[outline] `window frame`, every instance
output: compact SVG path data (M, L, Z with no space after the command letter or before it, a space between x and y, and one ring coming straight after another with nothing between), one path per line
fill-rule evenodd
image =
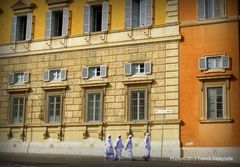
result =
M104 104L104 101L103 90L101 89L95 89L91 90L85 90L85 120L84 118L85 122L92 123L98 123L103 121ZM88 114L88 101L89 96L88 95L91 94L100 94L100 107L99 120L95 120L95 117L94 120L89 121Z
M152 63L150 61L146 61L144 62L136 62L126 63L124 66L124 74L127 76L138 76L151 75L152 73ZM137 73L133 73L133 67L137 65L138 67L139 65L138 70L137 68L138 72ZM143 68L144 72L141 72L141 68L140 66L143 65ZM148 69L147 67L148 65ZM128 71L129 70L131 71Z
M146 87L129 87L128 90L128 119L129 121L138 122L142 122L148 120L148 116L149 98L148 89L150 88ZM144 109L144 119L133 119L132 116L132 100L131 98L132 92L144 92L144 106L145 104ZM137 117L139 118L139 114Z
M226 18L227 16L227 2L228 1L224 0L224 6L222 10L224 10L223 12L225 13L221 16L217 17L215 15L214 4L214 0L212 0L213 2L212 1L213 5L212 8L213 12L211 13L213 13L213 17L209 18L206 18L206 6L205 4L206 0L204 0L204 18L201 18L199 15L199 0L197 0L197 17L198 21L209 21L219 19ZM220 11L221 13L221 8Z
M230 81L231 75L224 75L222 76L209 76L211 77L205 76L198 76L198 78L201 82L201 110L200 123L222 122L231 122L230 113L230 100L229 102L230 96ZM208 88L212 88L214 87L222 87L223 89L223 115L222 117L214 118L215 119L208 118L207 103L207 90Z
M50 69L44 70L43 75L43 81L48 82L60 82L66 80L67 80L67 70L63 68L59 69L61 68L57 68L55 69ZM53 71L58 71L60 72L59 76L60 74L60 78L56 79L55 80L51 78L51 75Z
M11 94L10 107L10 113L9 122L12 124L16 125L20 125L24 124L25 120L24 122L25 118L26 102L26 95L24 94ZM23 98L23 103L22 118L22 122L19 122L19 117L18 120L16 123L13 119L14 119L13 116L13 99L15 98ZM18 114L19 116L19 113Z
M202 71L207 72L205 73L212 72L225 72L227 68L228 70L230 67L230 60L231 58L225 54L213 54L209 55L203 55L203 56L199 58L199 69ZM218 58L220 57L221 59L221 66L219 67L213 68L209 68L208 63L209 65L209 59ZM223 63L226 63L227 62L227 66ZM204 65L203 67L201 66ZM225 60L226 62L224 62Z
M61 92L48 92L46 95L46 110L45 119L45 123L50 124L60 124L62 122L63 106L63 93ZM50 101L49 103L49 97L53 97L51 96L60 96L60 106L59 117L59 121L52 121L51 123L50 119L50 115L49 115L50 113L49 107L50 103L49 105Z

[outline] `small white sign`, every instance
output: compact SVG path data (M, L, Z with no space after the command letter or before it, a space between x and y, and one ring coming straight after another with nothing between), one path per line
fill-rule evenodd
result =
M157 109L156 108L155 113L160 114L168 114L172 113L172 110L164 109Z

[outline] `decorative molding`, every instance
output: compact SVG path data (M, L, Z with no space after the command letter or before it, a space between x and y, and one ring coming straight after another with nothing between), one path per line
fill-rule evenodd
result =
M200 120L200 123L232 123L233 121L233 119L203 119L205 120Z
M153 79L135 79L133 80L125 80L121 82L125 85L138 84L150 84L155 80Z
M29 92L30 90L30 88L10 88L6 89L8 93L12 93L21 92Z
M21 11L28 12L35 8L37 6L33 3L28 2L25 0L19 0L18 2L11 6L11 8L15 11Z
M96 87L105 87L110 83L108 82L94 82L90 83L82 83L79 85L83 88Z
M52 90L66 90L68 86L69 85L56 85L52 86L53 85L49 86L44 86L41 88L45 91Z
M68 7L68 6L72 0L46 0L46 2L48 5L50 9L57 8L61 8Z
M199 81L207 80L220 79L230 79L232 76L232 74L212 74L210 75L198 75L197 77Z

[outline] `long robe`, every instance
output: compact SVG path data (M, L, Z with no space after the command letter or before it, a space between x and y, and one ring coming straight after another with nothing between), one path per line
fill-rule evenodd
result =
M108 159L114 159L114 155L113 144L111 138L107 138L106 141L105 146L106 144L106 153L105 158Z
M115 149L116 151L116 158L120 160L122 159L121 153L122 155L122 148L124 148L124 146L123 146L121 138L117 138L116 143Z
M145 157L146 159L150 159L150 154L151 148L150 139L148 135L146 135L144 139L144 143L145 153Z
M132 160L133 159L133 155L132 150L133 146L131 138L128 137L128 138L125 145L126 153L126 159L128 159Z

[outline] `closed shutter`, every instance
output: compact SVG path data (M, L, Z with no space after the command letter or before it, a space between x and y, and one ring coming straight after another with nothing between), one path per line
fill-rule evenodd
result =
M198 19L200 20L204 20L205 18L205 0L198 0Z
M146 0L140 0L140 26L145 26L146 22Z
M45 70L43 76L44 80L45 81L49 81L50 79L50 70L46 70L46 72Z
M52 13L53 12L49 11L46 13L46 17L45 32L45 36L46 38L50 38L51 36L51 28L52 30L51 26L52 28L51 24L52 20L51 22L52 17Z
M207 68L207 58L205 57L201 57L199 60L199 69L202 70L206 70Z
M106 77L107 75L107 69L106 65L101 65L100 68L100 76L102 77Z
M83 28L84 33L89 33L90 31L90 5L85 5L84 8L84 19L83 17L84 21Z
M69 25L69 8L64 8L63 11L63 15L62 30L62 36L67 36L68 35Z
M146 3L145 7L146 5L146 15L145 19L146 17L145 24L145 25L150 26L148 25L152 25L152 10L153 8L152 7L153 3L152 5L152 0L144 0L146 1L145 5Z
M26 32L26 40L31 40L32 36L32 29L33 17L32 13L28 13L27 15L27 19Z
M132 0L125 0L125 27L127 28L131 28L132 26Z
M60 72L61 80L66 80L66 69L61 69Z
M29 72L24 72L24 83L28 83L29 81Z
M108 23L109 19L108 21L109 17L109 3L107 2L103 2L102 5L102 21L101 30L103 31L107 31L108 29Z
M83 67L82 70L82 78L87 79L88 77L88 67Z
M131 75L131 74L132 69L131 71L132 66L131 68L132 64L130 63L126 64L125 65L125 75Z
M229 68L230 66L229 60L230 60L229 56L222 56L222 68Z
M151 74L151 63L149 62L144 62L144 70L145 74Z
M9 76L8 80L9 78L9 84L13 84L14 82L14 73L10 73Z
M11 29L12 27L11 34L11 42L14 43L16 42L16 38L17 28L17 16L13 16L12 19L12 24Z

